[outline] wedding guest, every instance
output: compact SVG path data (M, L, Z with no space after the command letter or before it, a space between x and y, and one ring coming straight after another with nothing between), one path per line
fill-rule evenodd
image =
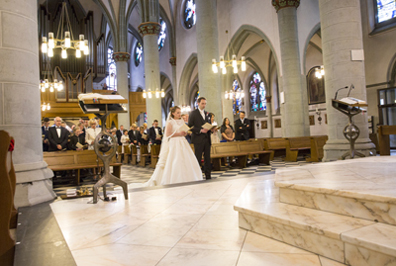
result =
M42 128L42 137L43 147L43 151L48 151L49 147L48 133L49 129L49 118L44 118L43 120L43 124L41 130Z
M135 123L130 127L130 131L128 132L129 138L132 144L137 145L138 145L140 137L140 132L136 130L136 126L137 127Z
M97 123L95 119L91 119L89 124L90 126L90 128L86 130L86 141L88 144L88 148L89 150L93 150L94 148L94 142L96 137L101 131L101 129L96 127L97 125Z
M235 139L241 141L250 139L249 138L249 134L250 124L249 120L245 118L245 112L243 111L241 111L239 115L240 118L235 121L235 128L236 132Z
M67 122L62 121L61 126L68 130L70 134L72 131L72 129L65 123Z
M59 116L54 119L54 127L50 127L48 133L49 147L49 151L59 151L67 148L68 138L69 133L65 128L61 127L62 120Z
M212 145L214 143L220 143L219 133L218 131L218 127L216 127L213 131L211 135L211 141ZM210 121L212 125L216 125L216 126L218 125L216 121L215 120L215 115L213 113L209 113L209 115Z
M228 118L224 118L223 123L221 127L220 133L221 131L222 141L220 142L229 142L234 141L235 137L235 133L233 128L230 124L230 122Z
M130 141L128 133L128 130L124 130L124 132L122 133L124 133L121 137L122 149L122 153L124 153L124 147L128 145L130 145Z
M79 127L75 127L70 135L68 145L68 150L82 150L85 148L83 147L79 148L77 147L77 143L79 143L82 145L86 144L85 143L81 143L80 140L79 136L82 135Z
M148 130L148 134L150 142L153 144L155 144L160 145L161 143L162 135L162 131L160 127L158 127L158 120L154 120L154 121L151 128Z
M143 125L141 128L140 126L140 139L137 141L141 144L139 145L148 145L149 142L147 132L146 134L145 129Z
M118 145L122 145L121 140L121 138L124 133L123 134L124 130L124 126L122 125L120 125L120 129L119 130L118 129L116 133L118 141Z

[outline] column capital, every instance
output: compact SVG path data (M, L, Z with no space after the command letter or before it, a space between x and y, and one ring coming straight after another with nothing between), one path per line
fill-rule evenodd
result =
M284 8L289 7L295 7L296 9L298 8L300 4L300 0L272 0L272 4L275 8L277 13L280 9Z
M113 52L113 58L115 62L124 61L128 61L130 58L130 54L127 52Z
M159 35L161 30L161 26L159 23L153 22L144 22L146 23L142 23L138 26L139 32L140 33L144 36L147 35Z
M266 102L269 103L271 103L272 97L273 96L266 96L265 99L266 97Z
M171 57L169 60L169 62L172 66L176 66L176 57Z

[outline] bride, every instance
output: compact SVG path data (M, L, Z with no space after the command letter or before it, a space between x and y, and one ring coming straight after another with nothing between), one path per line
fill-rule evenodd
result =
M164 136L162 141L159 159L154 172L149 181L144 184L144 186L154 186L203 180L201 169L191 148L185 137L187 132L179 129L186 123L181 118L181 109L176 106L171 108L167 119Z

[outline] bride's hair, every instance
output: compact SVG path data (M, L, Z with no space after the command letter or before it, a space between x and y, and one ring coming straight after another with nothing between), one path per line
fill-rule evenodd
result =
M175 110L180 109L180 107L176 106L170 108L171 117L174 118L174 115L173 114L177 111Z

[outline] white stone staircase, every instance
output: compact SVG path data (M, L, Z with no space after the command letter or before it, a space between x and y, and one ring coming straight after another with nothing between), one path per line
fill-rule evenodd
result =
M239 226L243 228L284 242L309 251L349 265L361 266L366 265L378 266L385 265L396 265L396 178L395 159L386 162L380 161L377 157L305 166L276 171L275 186L280 189L271 190L278 192L279 196L277 200L270 200L267 194L270 190L268 182L256 183L249 184L233 208L239 212Z

